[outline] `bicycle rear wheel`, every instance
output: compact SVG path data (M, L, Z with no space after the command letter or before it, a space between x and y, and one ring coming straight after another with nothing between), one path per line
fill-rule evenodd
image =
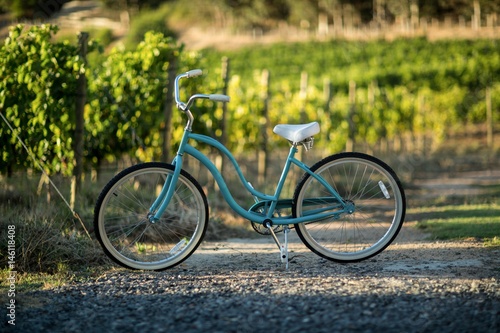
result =
M196 249L203 239L208 223L208 206L206 197L199 184L186 172L182 169L175 189L175 193L160 220L153 222L149 220L150 213L149 209L159 194L167 178L174 173L174 168L171 164L159 163L146 163L127 168L113 178L104 188L97 201L94 214L94 225L97 238L107 255L117 263L127 268L147 270L163 270L176 265L188 258Z
M352 214L346 213L318 221L307 223L301 223L296 226L297 234L306 246L315 253L327 259L339 262L357 262L371 257L383 251L395 238L402 227L406 208L405 194L400 182L393 170L383 162L369 155L358 153L342 153L325 158L314 165L311 169L315 174L319 175L331 185L343 199L355 208ZM320 198L331 197L330 193L313 177L306 173L297 186L294 195L293 213L295 218L306 215L308 211L325 209L331 205L331 200L323 200Z

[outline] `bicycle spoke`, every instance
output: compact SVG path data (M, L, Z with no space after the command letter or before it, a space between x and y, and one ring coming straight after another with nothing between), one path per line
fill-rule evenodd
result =
M394 179L392 171L378 160L363 154L355 153L344 153L331 157L319 162L312 169L326 180L352 208L352 212L347 212L341 215L319 221L301 224L297 225L297 233L304 243L314 252L328 259L345 262L362 260L377 254L390 244L400 229L404 216L404 197L398 181ZM297 187L294 200L296 204L294 211L295 216L312 216L328 208L329 203L324 203L314 198L324 191L320 183L312 177L305 177ZM384 187L393 194L388 196L381 191ZM379 183L382 182L383 187Z
M107 254L118 263L126 267L137 269L150 269L161 270L178 264L187 258L194 251L201 241L206 230L208 219L208 207L205 196L200 187L191 176L182 171L169 204L165 211L157 221L152 221L148 218L150 207L162 190L166 179L172 174L174 169L172 165L157 163L146 163L125 170L114 178L107 186L98 200L94 221L97 237Z

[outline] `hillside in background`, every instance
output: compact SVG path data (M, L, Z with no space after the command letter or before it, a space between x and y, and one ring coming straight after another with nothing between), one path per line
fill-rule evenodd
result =
M457 20L461 17L466 19L479 14L481 21L488 16L500 13L500 2L496 0L452 0L444 1L422 0L263 0L213 0L209 1L199 0L186 1L180 0L122 0L118 1L110 0L100 0L95 2L114 11L126 11L133 15L145 10L156 9L167 4L179 15L193 19L200 23L216 23L222 26L240 28L273 28L284 22L293 25L317 25L320 21L331 22L339 20L355 25L375 23L381 25L392 24L410 17L413 25L417 19L437 20L442 21L446 19ZM49 17L61 10L66 3L86 3L95 1L74 1L62 0L48 1L26 0L0 0L0 12L11 12L16 19L39 19L43 17Z
M116 39L128 34L143 33L145 28L166 31L180 38L189 48L198 49L207 47L232 48L256 42L271 43L277 41L300 41L314 38L325 39L359 39L425 36L430 39L437 38L498 38L500 23L500 0L462 0L442 1L420 0L269 0L216 0L212 1L198 0L185 1L175 0L70 1L64 0L42 1L0 0L0 35L6 36L6 27L20 21L38 23L53 22L68 29L110 29Z

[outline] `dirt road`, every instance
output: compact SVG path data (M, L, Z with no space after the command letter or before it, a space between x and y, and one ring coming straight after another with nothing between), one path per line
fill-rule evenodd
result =
M135 272L119 269L109 271L88 281L49 290L33 292L20 296L18 327L26 331L79 332L97 331L117 332L307 332L500 332L500 251L486 248L479 242L473 240L462 242L430 242L420 240L414 229L405 227L394 244L378 256L365 262L344 265L326 261L309 251L292 236L290 268L286 271L280 262L276 245L269 238L249 239L235 239L219 242L204 242L194 255L178 267L162 272Z

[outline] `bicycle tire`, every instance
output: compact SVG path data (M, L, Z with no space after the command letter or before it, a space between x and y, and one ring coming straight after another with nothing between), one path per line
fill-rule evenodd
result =
M167 177L174 173L174 166L164 163L151 162L137 165L127 168L115 176L104 188L98 198L94 212L94 226L97 238L107 256L121 266L132 269L160 271L178 265L189 257L196 249L203 239L207 228L209 212L207 198L198 182L186 171L181 170L174 195L159 221L152 222L148 219L149 209L159 193Z
M398 234L403 224L406 210L406 200L404 191L400 181L395 173L387 164L372 156L360 153L348 152L330 156L316 163L311 169L314 173L322 176L340 195L342 199L354 205L354 210L352 214L346 213L318 221L297 224L296 230L299 237L310 250L322 257L337 262L345 263L361 261L377 255L391 244ZM317 201L307 201L307 199L331 196L321 184L306 172L295 189L292 207L292 213L294 217L302 216L310 209L326 207L327 203L321 203Z

